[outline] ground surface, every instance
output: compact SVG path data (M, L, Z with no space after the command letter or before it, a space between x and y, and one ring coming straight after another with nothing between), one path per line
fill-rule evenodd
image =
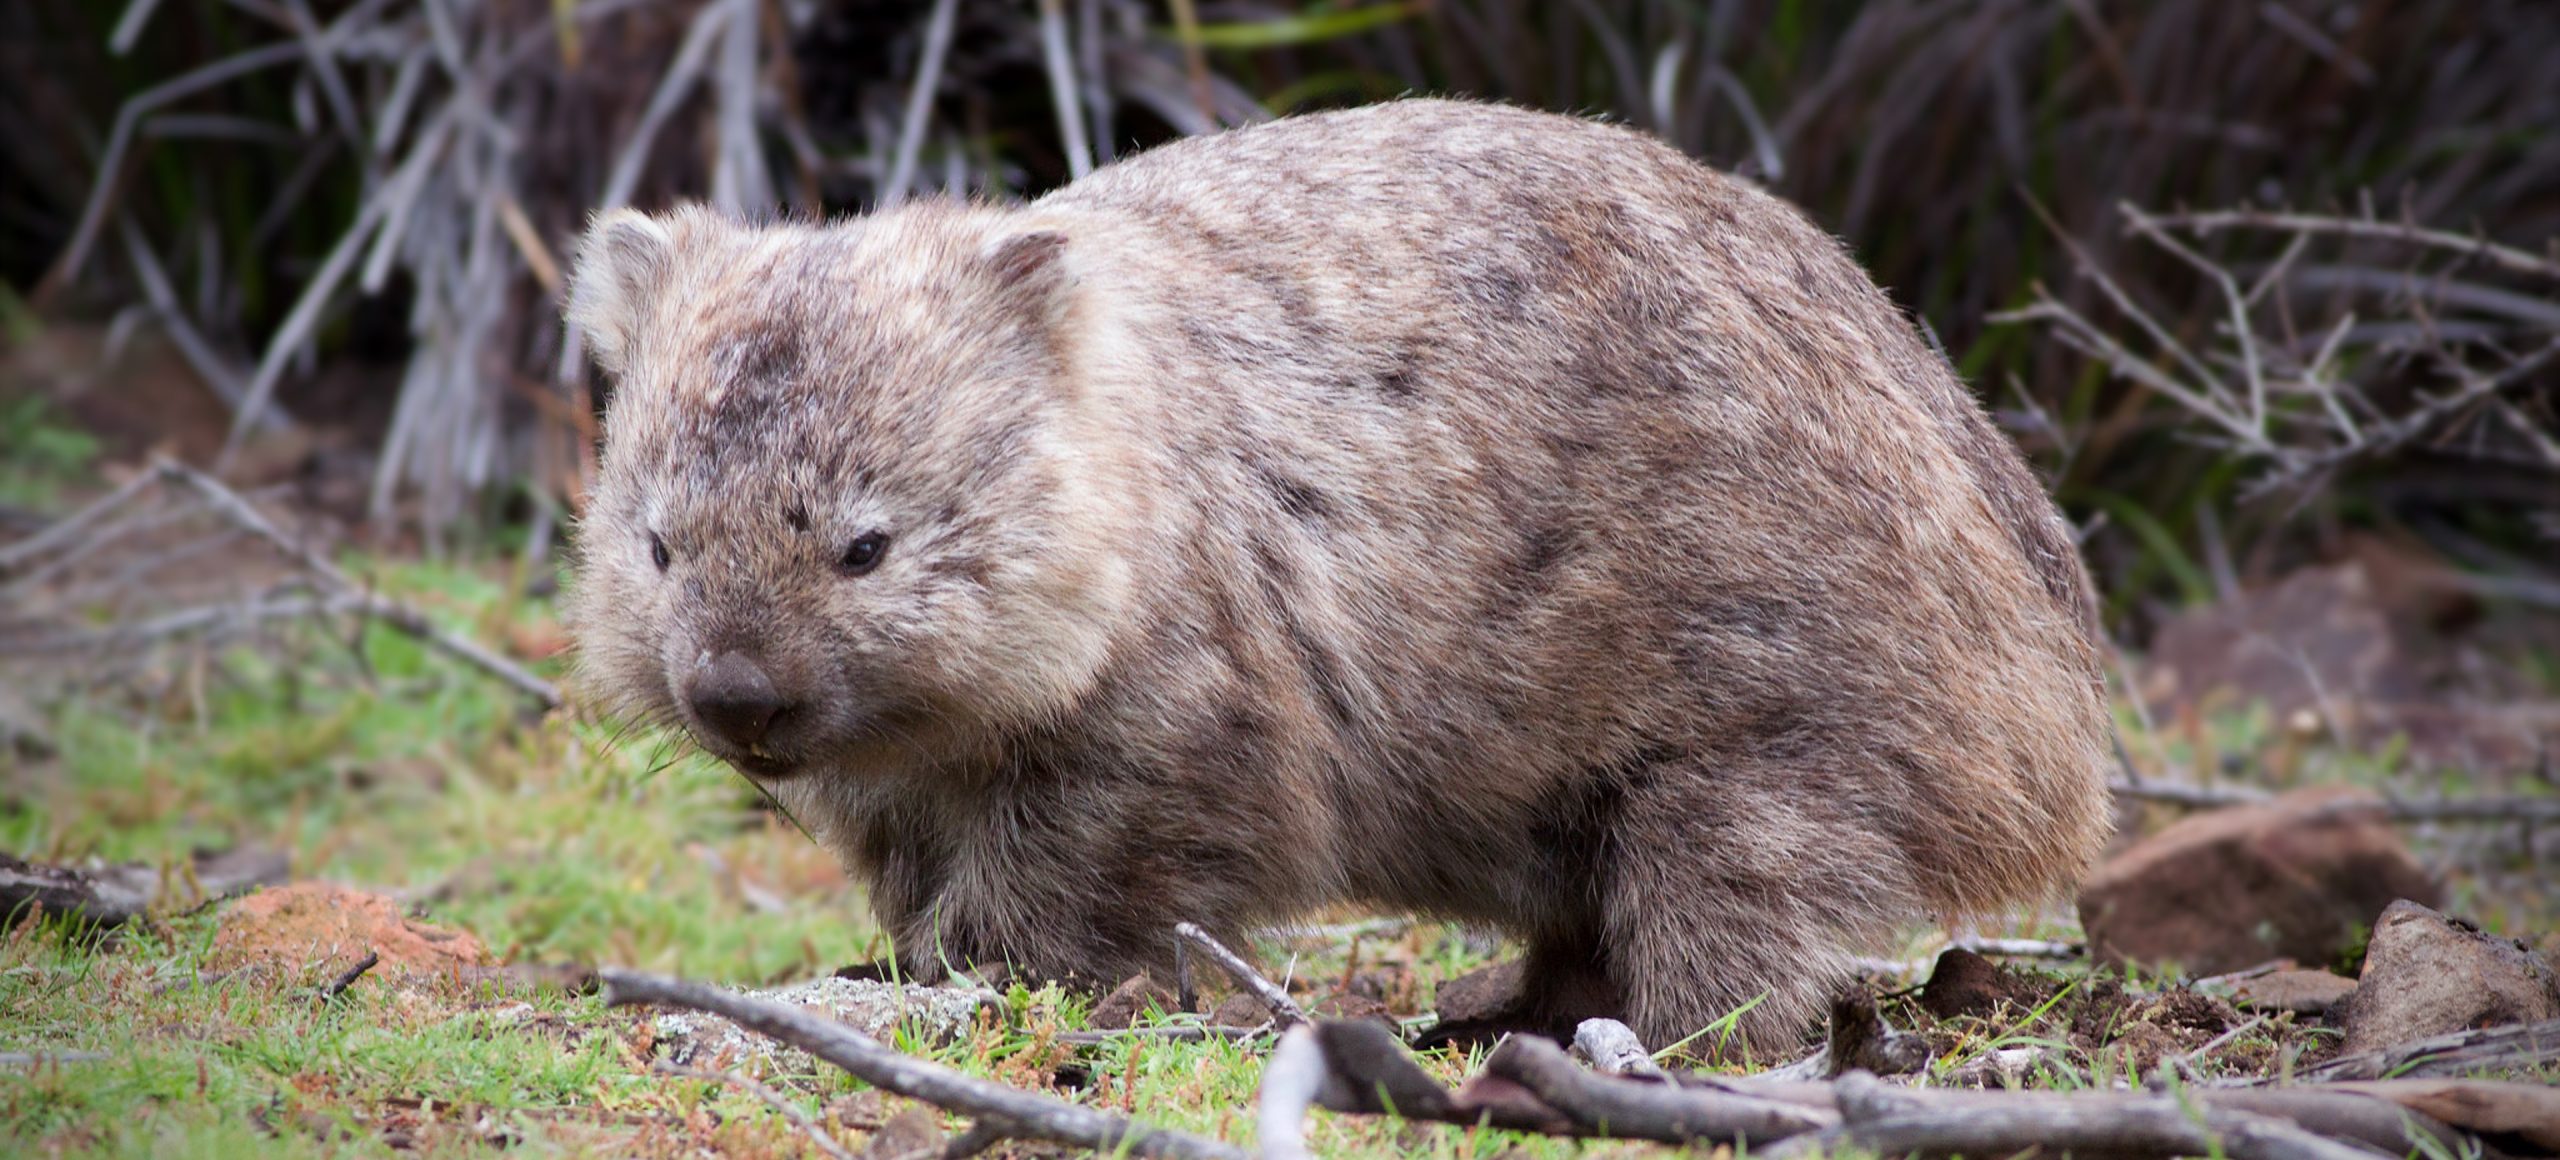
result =
M0 850L49 863L140 862L168 869L170 899L150 918L101 937L57 922L14 922L0 933L0 1152L47 1155L815 1155L805 1138L754 1098L722 1085L653 1073L651 1018L537 977L482 970L381 968L323 1000L359 948L250 953L264 921L192 896L183 869L192 850L281 850L295 880L344 883L381 896L441 947L453 931L479 940L461 959L518 965L615 964L746 986L806 979L884 951L859 897L827 855L758 802L744 781L661 739L567 713L533 714L516 692L383 627L335 621L284 622L218 649L157 648L98 667L89 684L32 708L48 745L0 749ZM1931 1018L1895 978L1878 979L1889 1020L1930 1037L1941 1074L1995 1048L2044 1043L2062 1051L2027 1082L2062 1087L2117 1084L2184 1052L2194 1075L2281 1070L2333 1051L2335 1035L2289 1015L2250 1024L2221 1000L2063 965L2012 967L2011 1003L1984 1017ZM952 1042L906 1044L976 1073L1246 1143L1264 1046L1126 1041L1074 1048L1058 1037L1089 1025L1090 999L1017 987L972 1033ZM1427 923L1266 940L1259 956L1323 1011L1375 1010L1415 1023L1432 1011L1441 985L1502 953L1482 937ZM424 563L401 551L343 557L344 566L447 626L557 674L559 633L540 578L500 556ZM1656 1154L1649 1145L1585 1144L1318 1114L1309 1138L1320 1154L1451 1157ZM834 1137L857 1150L908 1107L831 1073L769 1077ZM2243 757L2293 743L2242 719L2182 734L2131 722L2137 763L2197 763L2201 745ZM2522 934L2547 904L2456 878L2458 908ZM2314 773L2365 777L2387 761L2364 753L2314 764ZM1477 1070L1481 1054L1435 1053L1424 1065L1451 1082ZM2075 932L2047 917L1977 933L2067 939ZM46 480L9 476L0 503L43 503ZM1914 930L1902 958L1925 959L1944 935Z

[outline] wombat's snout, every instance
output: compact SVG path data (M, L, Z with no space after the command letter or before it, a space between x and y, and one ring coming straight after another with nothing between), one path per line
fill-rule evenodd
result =
M717 741L736 752L760 758L759 751L775 720L793 708L758 663L742 653L731 651L720 654L707 665L697 667L685 685L684 695L695 719Z

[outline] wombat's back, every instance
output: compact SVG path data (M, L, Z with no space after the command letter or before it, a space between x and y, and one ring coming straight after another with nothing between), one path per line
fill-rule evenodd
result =
M1913 911L1977 912L2040 896L2074 879L2100 842L2109 727L2085 581L2066 523L1948 367L1831 239L1782 202L1625 129L1499 107L1412 100L1179 143L1104 171L1032 207L1087 248L1084 294L1151 352L1166 494L1192 518L1186 558L1160 562L1169 606L1285 641L1284 657L1237 660L1226 694L1276 704L1322 797L1347 890L1377 901L1554 930L1569 943L1598 898L1602 939L1666 962L1716 962L1747 979L1812 974ZM1743 1001L1656 970L1624 981L1635 1007L1691 1014ZM1783 988L1771 1015L1793 1016L1810 998Z

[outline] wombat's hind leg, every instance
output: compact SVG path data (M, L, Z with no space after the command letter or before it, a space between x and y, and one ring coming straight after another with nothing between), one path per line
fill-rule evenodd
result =
M1813 1021L1849 971L1849 955L1889 933L1898 917L1915 910L1903 854L1892 840L1858 823L1856 804L1836 795L1808 791L1821 779L1791 777L1786 770L1726 766L1711 776L1701 770L1660 767L1627 793L1606 871L1604 920L1609 972L1625 1002L1628 1022L1649 1048L1663 1049L1742 1010L1722 1049L1771 1062L1793 1057L1814 1031ZM1689 1050L1708 1055L1719 1045L1699 1040Z

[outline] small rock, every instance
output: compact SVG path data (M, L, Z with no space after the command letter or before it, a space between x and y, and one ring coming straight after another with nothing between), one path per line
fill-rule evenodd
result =
M2101 866L2081 889L2079 911L2094 960L2102 964L2177 964L2196 975L2228 973L2279 957L2314 963L2333 961L2348 948L2357 929L2370 924L2394 899L2438 900L2441 891L2388 826L2373 795L2354 787L2332 786L2291 792L2265 803L2197 814L2137 843Z
M1241 1027L1254 1027L1270 1021L1272 1017L1268 1007L1257 998L1249 994L1237 993L1227 997L1214 1008L1207 1022L1214 1026Z
M777 989L740 991L745 996L799 1007L842 1022L875 1039L888 1040L902 1024L929 1043L946 1043L973 1030L982 1011L1003 1011L1002 1001L991 991L891 983L829 976ZM782 1047L764 1036L742 1031L727 1020L693 1011L659 1015L654 1024L657 1046L671 1062L684 1066L725 1056L732 1062L770 1057L788 1070L809 1071L816 1066L803 1051Z
M1143 972L1126 980L1095 1005L1088 1024L1094 1030L1126 1030L1151 1011L1170 1012L1177 1009L1177 996Z
M1920 1005L1938 1019L1992 1015L2003 1001L2016 1002L2015 986L2006 971L1979 954L1960 947L1950 947L1939 956L1919 998Z
M2318 1015L2326 1013L2357 988L2357 981L2326 971L2299 969L2283 969L2237 981L2232 986L2232 998L2236 1006L2250 1010Z
M910 1107L893 1116L872 1135L860 1154L861 1160L908 1160L915 1157L939 1156L947 1140L941 1126L941 1116L927 1107Z
M1392 1029L1398 1029L1397 1020L1384 1002L1349 992L1337 992L1309 1007L1308 1014L1315 1019L1333 1021L1366 1019L1381 1023Z
M229 972L258 966L294 976L310 973L333 978L372 952L381 955L374 974L437 978L470 973L491 963L490 951L473 935L410 917L396 899L330 883L306 882L250 894L226 907L203 968L209 972Z
M2347 1034L2343 1051L2353 1053L2385 1049L2416 1040L2467 1029L2560 1018L2560 980L2549 963L2518 941L2487 935L2475 925L2410 901L2393 902L2375 927L2359 985L2337 1012Z
M1494 964L1443 982L1437 988L1435 1001L1436 1013L1441 1024L1469 1023L1502 1019L1517 1007L1522 991L1523 968L1518 960Z

